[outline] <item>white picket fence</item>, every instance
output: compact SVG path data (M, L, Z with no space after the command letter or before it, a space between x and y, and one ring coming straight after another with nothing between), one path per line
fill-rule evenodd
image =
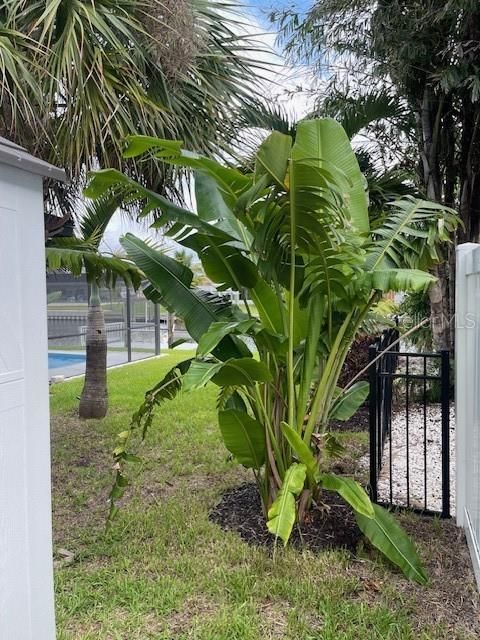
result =
M457 247L456 291L456 352L455 356L456 368L456 439L457 461L456 468L457 524L465 529L467 539L478 584L480 589L480 245L469 243Z

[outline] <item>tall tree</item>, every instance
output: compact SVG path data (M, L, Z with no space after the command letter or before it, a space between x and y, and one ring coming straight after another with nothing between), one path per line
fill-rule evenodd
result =
M474 0L356 0L316 0L303 20L295 11L276 15L287 50L293 55L313 60L324 74L329 70L333 80L352 87L368 86L374 80L389 88L406 106L413 120L410 134L417 151L417 183L428 198L458 208L464 227L457 232L459 240L479 241L480 234L480 5ZM448 265L436 266L437 283L430 291L435 343L438 348L448 347L451 343L448 320L453 314L448 304ZM332 54L335 60L335 71L331 62Z
M256 92L256 72L260 66L248 53L256 45L242 34L235 3L208 0L7 0L0 12L0 134L8 136L32 152L67 169L73 188L83 183L87 171L100 165L118 167L160 191L173 190L176 182L161 160L139 164L122 156L124 139L128 134L139 133L183 140L188 148L210 155L228 148L235 127L232 112ZM53 184L47 190L54 211L71 212L75 205L70 190L66 193Z

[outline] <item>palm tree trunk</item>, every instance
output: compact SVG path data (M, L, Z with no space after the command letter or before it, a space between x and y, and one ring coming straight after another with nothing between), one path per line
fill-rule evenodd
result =
M432 337L434 350L449 350L451 346L451 332L449 310L449 305L448 282L446 272L447 270L446 263L437 265L432 269L432 273L438 279L430 286L429 293L431 312Z
M432 201L443 204L442 189L439 167L439 140L440 124L445 104L444 96L439 97L435 96L430 86L426 84L419 115L421 138L421 155L424 187L428 198ZM432 272L438 280L429 288L429 294L431 313L431 325L434 350L446 350L450 348L451 342L450 336L451 332L449 312L448 277L447 269L445 264L440 264L433 267Z
M99 286L93 282L91 289L88 312L86 346L86 364L85 381L79 405L79 416L84 419L91 418L104 418L108 408L108 398L106 372L107 356L107 341L104 315L99 295Z

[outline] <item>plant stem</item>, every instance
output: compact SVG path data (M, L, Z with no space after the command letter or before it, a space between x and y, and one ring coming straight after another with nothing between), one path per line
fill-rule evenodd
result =
M255 399L252 399L260 409L262 414L266 430L266 438L268 437L273 448L275 456L275 465L279 472L280 476L283 476L285 472L285 467L277 439L276 439L270 419L267 413L266 408L263 403L260 391L257 384L255 386Z
M311 404L310 414L304 434L304 441L309 444L316 422L323 395L330 380L331 373L334 367L336 358L341 344L353 314L352 310L346 317L339 330L333 344L318 386Z
M295 190L293 164L290 160L290 241L291 245L290 258L290 283L288 301L289 327L288 332L288 423L291 428L295 429L294 421L295 415L295 393L294 370L294 315L295 293L295 276L296 256L295 252L296 240L295 199Z

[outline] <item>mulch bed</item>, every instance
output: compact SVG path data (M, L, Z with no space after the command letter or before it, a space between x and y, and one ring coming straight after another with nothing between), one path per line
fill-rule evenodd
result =
M362 536L351 510L342 499L332 492L323 491L322 498L324 505L322 509L316 508L307 514L307 520L302 526L301 531L295 526L289 543L298 548L304 548L314 551L330 548L344 548L354 553ZM232 489L224 493L220 501L210 514L210 519L223 529L236 532L247 543L268 547L273 547L276 538L267 530L259 496L257 488L255 484L248 483Z

